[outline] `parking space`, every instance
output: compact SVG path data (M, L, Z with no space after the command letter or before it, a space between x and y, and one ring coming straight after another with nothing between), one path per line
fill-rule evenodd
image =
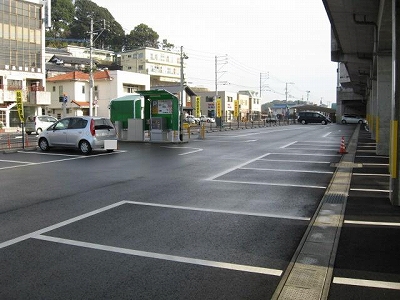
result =
M51 294L53 287L58 287L57 296L68 295L73 298L80 298L88 292L95 298L108 292L111 298L117 297L119 290L116 286L124 285L124 282L115 282L112 278L121 272L129 273L131 285L136 286L135 295L143 289L145 297L150 297L143 280L155 283L164 291L173 288L176 297L184 299L188 292L197 293L194 298L201 299L211 292L221 297L229 295L234 298L243 298L257 290L257 296L271 294L306 226L306 221L272 218L258 214L242 214L229 211L214 210L126 201L122 201L117 203L0 244L2 251L0 265L3 271L0 276L0 283L6 280L16 280L15 274L23 272L21 280L28 282L33 286L39 282L43 284L42 295ZM177 292L181 286L180 281L162 280L152 272L143 274L139 278L135 273L142 274L143 269L157 269L158 274L168 277L168 272L176 272L177 276L218 278L218 281L201 279L204 285L200 291L195 283ZM59 277L67 274L74 269L74 280L80 288L72 291L65 290L65 286L58 283ZM290 241L278 238L287 234L287 229L297 237ZM14 292L6 287L0 291L0 296L6 297ZM260 285L266 280L266 275L274 284L260 289ZM51 272L34 273L37 264L41 264L44 269ZM99 280L84 286L78 282L88 282L88 277ZM34 263L30 260L32 252L39 255ZM105 287L101 284L104 280L103 276L109 278ZM278 258L274 255L278 250L280 254ZM55 277L51 270L58 272ZM268 229L275 226L274 232Z
M5 153L0 153L0 170L4 169L19 168L34 165L42 164L55 163L69 160L84 159L107 155L114 155L125 151L118 150L110 153L106 152L95 152L88 156L83 155L75 151L65 151L42 152L38 150L34 151L28 151L21 150L3 154Z
M207 143L187 145L140 145L138 152L130 145L125 147L125 160L109 160L104 168L95 162L99 156L115 155L123 151L108 153L100 152L87 156L67 151L39 152L18 152L1 156L0 169L94 158L84 169L83 177L96 175L104 179L102 172L115 169L114 180L107 192L102 182L86 190L82 181L78 189L84 191L86 208L92 205L97 208L79 216L79 207L71 213L74 217L36 231L0 243L1 254L0 268L5 271L0 274L0 283L5 286L0 292L0 298L10 297L21 281L20 295L29 299L30 290L41 291L41 298L85 298L88 294L92 298L131 298L132 294L140 298L152 299L164 295L166 299L205 299L209 298L252 299L270 298L289 264L331 179L335 169L333 163L339 162L338 142L324 143L304 140L282 143L274 151L262 153L250 160L224 157L220 169L207 177L205 172L209 167L198 168L194 176L189 178L182 172L182 178L175 172L163 177L159 167L182 170L181 159L193 165L207 158L213 150ZM72 176L62 179L66 186L61 192L66 195L67 203L71 203L68 197L74 197L75 203L82 200L69 192L68 184L78 185ZM96 207L95 193L109 196L111 205ZM150 167L154 165L157 169L134 172L134 167L141 164ZM115 178L122 171L127 176ZM64 278L65 284L60 283L60 278ZM191 161L187 155L194 155ZM190 188L183 183L190 182ZM92 168L99 168L95 173Z

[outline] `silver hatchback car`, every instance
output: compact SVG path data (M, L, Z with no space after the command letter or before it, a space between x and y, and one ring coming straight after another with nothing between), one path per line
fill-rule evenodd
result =
M55 123L39 134L38 145L42 151L47 151L52 147L73 148L77 148L84 154L89 154L94 149L104 149L110 152L116 149L117 134L112 122L107 118L83 116L81 117L67 117L60 120ZM105 147L106 143L114 146L109 148ZM115 141L110 144L109 141Z

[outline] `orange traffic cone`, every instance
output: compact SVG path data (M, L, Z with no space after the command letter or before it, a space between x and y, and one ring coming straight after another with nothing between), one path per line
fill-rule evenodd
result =
M11 144L10 135L9 133L7 142L8 148L9 149L11 149Z
M344 154L348 153L346 150L345 141L343 135L342 137L340 147L340 149L338 153L340 154Z

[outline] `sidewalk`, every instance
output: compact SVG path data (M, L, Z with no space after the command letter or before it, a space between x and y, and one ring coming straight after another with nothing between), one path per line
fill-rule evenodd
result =
M353 168L349 194L347 200L343 224L340 236L333 274L333 282L330 288L329 299L400 299L400 207L391 205L389 198L389 158L375 155L376 143L371 138L371 133L361 129L359 134L354 162L362 164L361 168Z
M272 299L333 299L358 299L362 300L375 299L400 299L400 207L392 206L389 200L389 190L388 157L376 156L375 151L376 145L368 131L358 124L346 148L348 153L343 155L341 161L336 165L336 170L320 204L288 268L285 272Z

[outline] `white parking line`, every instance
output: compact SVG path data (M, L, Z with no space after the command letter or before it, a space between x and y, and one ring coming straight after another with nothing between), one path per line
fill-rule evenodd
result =
M264 157L269 155L269 153L265 154L250 160L236 166L226 170L211 177L205 180L213 180L216 178L220 177L237 169L245 166L246 165L258 160L262 159Z
M110 155L111 155L115 153L119 153L126 152L125 150L122 151L120 150L109 153L103 153L92 155L85 156L81 155L60 155L69 157L67 158L42 162L36 162L38 163L32 162L22 162L25 164L20 165L4 167L1 167L0 170L12 169L37 165L47 164L61 162L79 159L91 158L99 156ZM71 156L72 157L70 157L67 156ZM25 152L20 152L23 153ZM19 162L14 162L17 163Z
M0 249L20 242L34 237L50 231L67 225L73 223L91 216L95 215L113 208L117 207L126 203L126 201L122 201L115 203L96 210L81 215L61 222L47 227L28 234L12 239L2 243L0 243Z
M144 257L163 260L184 263L216 268L262 274L276 276L281 276L282 270L271 269L267 268L221 262L186 257L171 255L136 250L124 248L103 245L78 241L40 235L33 238L37 239L56 243L60 243L75 246L105 251L136 256Z
M241 212L199 208L168 205L141 202L127 201L121 201L116 203L93 211L64 221L59 223L42 229L13 239L2 243L0 243L0 249L30 239L35 239L93 249L118 253L151 258L171 261L198 265L253 273L263 274L267 275L278 276L282 276L282 270L273 269L260 267L207 260L163 254L110 246L53 237L44 235L45 233L81 220L98 214L125 204L144 205L151 206L200 211L222 213L239 214L243 215L267 217L278 217L278 216L255 213L247 213ZM292 219L297 219L307 221L311 220L307 218L289 217ZM279 216L279 218L290 218L286 216Z
M310 219L311 218L303 217L299 217L283 215L275 214L270 214L250 212L245 212L229 210L209 209L205 208L201 208L182 206L170 205L153 203L143 202L130 201L126 201L126 203L138 205L149 206L159 207L170 208L185 210L197 211L204 212L208 212L228 214L263 217L272 218L290 219L295 220L300 220L309 221Z
M344 223L347 224L361 225L366 226L364 225L377 226L387 226L400 227L400 223L394 222L381 222L365 221L347 220L345 220Z
M286 148L292 145L297 143L297 141L295 141L293 142L288 144L280 147L282 149Z
M278 183L258 182L251 182L243 181L225 180L213 179L213 181L220 182L239 184L261 185L272 186L278 186L291 187L310 188L321 189L325 189L328 187L324 186L304 185L300 185L284 183Z
M338 284L346 285L359 286L365 287L380 288L389 289L400 290L400 283L394 282L381 281L369 280L357 279L338 277L334 277L333 282L333 283Z
M186 155L202 151L204 150L201 148L187 147L171 146L161 146L162 148L177 149L194 149L193 151L189 151L184 153L177 154L180 155Z
M324 171L306 170L299 170L289 169L291 170L283 169L277 169L259 168L255 168L243 167L238 169L244 170L248 170L267 171L281 172L300 173L307 173L326 174L332 174L335 172L329 171Z

